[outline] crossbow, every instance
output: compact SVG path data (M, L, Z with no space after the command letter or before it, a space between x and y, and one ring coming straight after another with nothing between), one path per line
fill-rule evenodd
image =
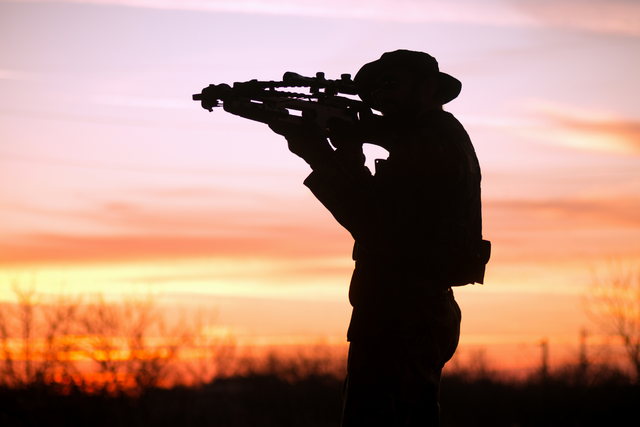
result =
M349 74L342 74L339 80L327 80L323 72L318 72L315 77L305 77L293 72L285 72L282 81L262 81L254 80L234 83L232 87L227 84L210 85L204 88L201 93L193 95L193 100L200 101L203 108L209 111L221 106L226 112L263 123L271 123L275 121L282 121L301 125L306 121L314 121L328 136L327 123L332 117L356 124L366 121L373 121L377 117L365 103L343 95L358 95L358 88ZM292 88L308 88L305 94L292 91Z

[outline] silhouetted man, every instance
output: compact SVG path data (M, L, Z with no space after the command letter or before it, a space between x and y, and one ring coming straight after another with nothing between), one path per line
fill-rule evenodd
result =
M355 267L348 293L353 310L347 336L350 343L347 375L344 391L343 427L362 426L430 426L439 424L438 394L442 368L455 352L459 340L461 314L450 287L482 282L489 249L481 234L480 170L473 146L462 125L449 113L441 107L459 95L461 84L458 80L439 71L437 61L427 53L400 50L383 54L379 60L364 65L355 77L361 99L370 107L381 112L383 117L359 128L338 122L330 125L330 138L335 151L318 130L274 124L270 128L286 137L291 151L304 159L314 169L304 183L355 239L354 253ZM364 165L362 142L376 143L389 151L388 159L376 161L375 176Z

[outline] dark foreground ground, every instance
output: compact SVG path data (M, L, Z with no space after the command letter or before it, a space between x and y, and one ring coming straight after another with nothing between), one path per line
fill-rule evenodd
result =
M333 377L311 377L292 384L269 375L255 375L250 377L219 380L201 388L151 389L138 398L88 395L75 391L64 397L51 389L34 387L22 390L0 389L0 426L157 426L288 427L339 426L342 381ZM640 387L631 385L626 381L617 381L595 385L576 384L565 381L550 380L546 382L534 381L519 384L495 381L487 378L471 380L460 377L448 377L443 380L441 400L443 426L615 426L640 426Z

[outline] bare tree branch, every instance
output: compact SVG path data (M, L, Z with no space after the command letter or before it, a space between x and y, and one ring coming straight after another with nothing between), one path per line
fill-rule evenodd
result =
M585 309L590 318L607 334L621 339L625 349L626 355L635 372L637 382L640 382L640 268L625 268L620 261L611 260L608 265L608 274L603 278L599 277L595 270L592 273L592 282L588 292L583 299Z

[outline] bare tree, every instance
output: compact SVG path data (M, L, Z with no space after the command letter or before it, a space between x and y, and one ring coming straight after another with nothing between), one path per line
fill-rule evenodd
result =
M6 386L15 386L22 385L16 377L16 368L14 362L15 355L12 346L12 338L11 334L12 328L12 318L11 307L7 304L3 304L0 308L0 336L1 354L0 359L1 363L0 374L0 384Z
M1 382L9 386L20 387L40 383L48 383L64 379L69 379L75 370L70 355L77 347L75 331L77 311L80 304L80 298L72 298L64 294L54 298L47 298L36 292L35 280L26 285L16 280L11 285L17 304L4 304L0 309Z
M234 362L237 361L235 338L232 333L224 328L215 328L217 311L205 312L198 310L192 317L190 325L183 328L189 334L189 341L184 355L183 366L186 374L184 378L186 382L196 386L201 386L218 378L232 375L238 369Z
M166 324L165 317L156 305L156 301L152 295L148 295L144 298L130 299L124 303L124 318L128 323L124 329L126 336L127 346L129 350L128 371L132 374L138 391L143 392L148 389L164 385L169 381L172 365L179 359L180 353L193 343L193 334L182 317L172 328Z
M38 351L40 360L36 375L41 381L59 383L63 382L70 383L73 376L79 372L74 364L73 355L80 349L78 335L78 316L82 300L81 296L72 296L62 293L51 299L41 306L42 320L42 343Z
M180 322L172 328L167 327L162 313L157 307L155 298L151 295L144 297L134 296L118 304L106 302L101 295L96 295L91 303L87 305L81 318L81 322L85 336L85 355L97 364L99 379L91 386L105 392L117 394L122 392L140 394L151 388L163 385L168 379L171 364L178 359L179 351L190 344L193 338L191 332Z
M0 303L0 385L12 387L24 387L36 384L66 388L77 387L89 392L102 392L110 394L141 394L152 388L186 381L184 374L176 382L172 375L178 376L177 365L186 365L187 372L192 375L192 382L208 382L217 376L228 375L233 366L235 344L231 335L218 336L208 333L215 323L212 316L206 323L200 315L194 315L193 327L184 316L169 326L165 320L167 316L157 305L157 300L153 294L132 296L120 302L107 302L100 294L88 299L60 293L55 296L48 296L36 291L35 279L26 284L16 280L11 284L16 303Z
M88 306L84 308L80 321L84 336L83 343L83 349L86 355L98 365L99 374L102 374L102 384L116 382L122 362L118 356L118 351L120 347L119 337L121 318L116 306L107 304L102 296L98 295Z
M608 274L603 278L599 277L594 270L592 274L592 282L588 292L583 299L586 312L605 333L611 336L618 337L623 343L627 357L635 371L636 381L640 383L640 269L632 268L625 268L620 261L613 261L609 262Z

